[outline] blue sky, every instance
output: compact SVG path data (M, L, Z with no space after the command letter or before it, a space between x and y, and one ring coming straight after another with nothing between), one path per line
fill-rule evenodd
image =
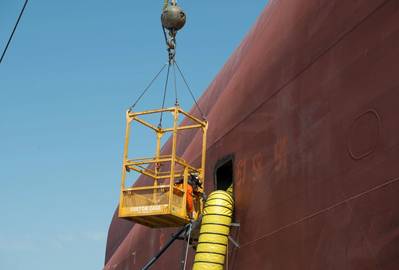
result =
M0 269L52 269L101 269L103 265L107 230L118 201L124 129L124 113L155 73L166 61L166 54L159 20L162 1L129 1L79 0L59 1L47 0L35 1L31 0L10 48L0 68ZM188 24L178 36L179 48L177 59L197 96L201 95L253 24L266 4L266 0L236 1L182 1L181 2L188 16ZM3 48L24 0L0 0L0 48ZM161 86L159 82L150 91L138 109L159 107L161 103ZM191 100L180 92L181 104L188 110L192 105ZM137 145L138 156L146 153L147 139ZM168 96L168 104L172 104L173 96Z

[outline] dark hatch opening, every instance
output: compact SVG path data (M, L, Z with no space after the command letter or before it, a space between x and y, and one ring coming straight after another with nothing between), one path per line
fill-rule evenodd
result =
M216 167L215 172L215 186L217 190L227 190L233 183L233 159L231 156L220 161Z

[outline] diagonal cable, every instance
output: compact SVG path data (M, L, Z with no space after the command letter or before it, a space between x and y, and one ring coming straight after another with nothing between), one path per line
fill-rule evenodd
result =
M155 81L159 76L165 68L167 65L168 64L164 64L161 69L155 76L148 85L137 99L130 108L130 111L134 110L133 109L145 94L150 88Z
M11 34L5 47L1 56L0 60L0 64L1 64L6 53L8 49L14 35L20 21L23 14L28 3L28 0L25 0L25 2L22 8L18 18L15 24Z
M178 96L177 87L176 71L175 62L173 62L173 66L171 67L173 67L174 83L175 99L175 106L179 106Z
M188 250L190 245L191 236L192 228L192 224L191 222L186 233L187 235L188 233L187 239L187 243L186 247L184 263L183 268L183 270L186 270L188 254Z
M201 115L202 119L206 119L196 99L188 83L177 62L175 61L176 66L186 86L192 98L195 103L197 108Z
M169 79L170 69L171 64L169 63L168 65L166 81L165 82L164 93L163 95L162 110L165 108L165 104L167 91L168 83ZM161 110L160 119L158 126L160 129L162 126L163 114L163 110L162 112Z

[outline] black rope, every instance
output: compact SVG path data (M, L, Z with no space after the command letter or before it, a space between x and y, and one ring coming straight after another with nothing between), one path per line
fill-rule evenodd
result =
M173 67L174 83L175 99L175 106L179 106L178 96L177 89L176 71L175 63L173 60Z
M165 108L165 104L167 89L169 79L170 69L171 64L169 63L168 65L166 81L165 82L164 92L162 106L162 110ZM163 115L163 111L162 112L161 110L159 125L158 123L158 128L161 128L162 126Z
M7 51L12 39L14 35L21 18L28 3L28 0L25 0L25 2L22 8L18 18L15 24L11 34L5 47L1 56L0 60L0 64L1 64L4 57Z
M178 231L178 233L174 235L172 235L172 238L168 241L164 247L162 247L160 251L142 268L142 270L146 270L150 269L153 264L163 255L174 242L174 241L178 240L183 233L185 233L186 234L191 224L188 224L186 225Z
M134 110L133 109L145 94L150 88L155 81L159 76L165 68L168 65L166 64L165 63L161 69L151 81L149 84L144 90L138 98L130 108L130 111Z
M176 66L186 86L189 91L190 94L195 103L197 108L200 113L203 120L205 120L205 117L192 91L189 85L186 80L184 75L181 70L177 62L175 61Z

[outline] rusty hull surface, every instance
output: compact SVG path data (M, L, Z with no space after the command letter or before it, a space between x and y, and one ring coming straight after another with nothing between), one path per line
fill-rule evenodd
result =
M236 221L241 223L241 229L232 232L242 245L239 249L230 247L229 269L271 269L275 270L312 269L366 270L370 269L399 270L399 0L324 1L320 0L275 0L270 2L252 30L199 101L210 123L207 162L207 191L214 190L214 165L227 155L234 154L234 179L236 198ZM139 269L151 258L168 239L173 230L153 230L114 217L109 230L104 269L130 270ZM179 269L183 243L177 243L166 253L153 269ZM198 136L187 134L179 144L179 151L189 161L199 162Z

